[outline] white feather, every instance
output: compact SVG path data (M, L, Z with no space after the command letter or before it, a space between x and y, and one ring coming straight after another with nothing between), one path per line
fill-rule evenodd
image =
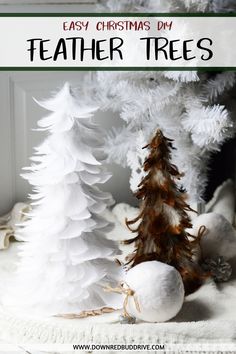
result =
M99 159L101 141L101 130L91 121L95 108L79 104L67 83L62 90L53 98L40 104L54 113L39 121L39 126L51 133L46 140L36 149L36 153L32 159L33 163L24 176L34 187L31 196L34 206L30 215L30 219L19 228L19 239L25 241L20 248L20 261L14 282L9 287L4 300L5 305L15 306L16 311L25 311L29 314L37 313L49 315L72 312L77 313L87 310L99 309L105 306L117 308L122 307L122 299L120 295L104 292L103 287L109 283L115 286L122 276L121 268L115 263L113 257L120 253L117 244L104 237L106 233L112 231L113 225L99 215L113 202L111 195L99 190L95 183L103 183L110 178L110 174L104 170ZM96 134L96 139L90 136Z

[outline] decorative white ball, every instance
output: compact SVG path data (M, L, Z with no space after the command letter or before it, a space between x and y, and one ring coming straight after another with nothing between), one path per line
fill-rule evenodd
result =
M213 258L217 256L217 255L222 256L227 260L235 256L236 256L236 231L227 219L223 215L212 212L208 213L202 214L195 218L193 222L193 229L189 230L192 235L197 235L199 229L203 224L207 229L201 240L202 256L204 258Z
M140 312L137 310L133 296L128 296L127 310L129 314L141 320L148 322L162 322L167 321L174 317L180 310L183 304L184 298L184 288L181 276L175 268L166 264L156 261L147 261L139 264L128 271L126 275L125 282L135 293L134 295L136 298L140 308Z

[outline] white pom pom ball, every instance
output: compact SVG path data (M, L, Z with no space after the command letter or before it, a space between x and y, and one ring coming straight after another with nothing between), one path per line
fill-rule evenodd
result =
M163 263L156 261L147 261L139 264L128 271L126 275L125 282L133 291L140 309L140 313L135 304L134 298L131 296L128 297L127 310L130 315L147 322L162 322L167 321L177 315L183 305L184 297L184 288L181 276L175 268Z
M213 258L217 256L217 255L222 256L227 260L235 256L236 256L236 234L235 230L228 220L222 215L212 212L208 213L202 214L195 218L193 222L193 229L189 231L192 234L197 235L200 227L204 225L207 229L201 240L202 258Z

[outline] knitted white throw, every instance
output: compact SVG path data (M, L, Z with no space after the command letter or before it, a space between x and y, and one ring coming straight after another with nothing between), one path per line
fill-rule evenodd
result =
M5 311L1 307L0 314L0 340L10 343L85 343L89 342L106 344L137 343L153 344L154 343L168 343L221 342L233 342L236 338L236 276L229 282L217 286L212 280L204 285L195 293L186 298L184 305L180 313L171 322L155 324L142 323L135 325L119 325L119 313L114 313L91 318L71 320L59 318L33 319L28 316L18 316ZM13 243L9 250L2 252L0 259L0 265L1 291L4 291L4 280L9 277L14 267L17 247L17 243ZM236 274L236 260L233 265L234 269L234 274Z

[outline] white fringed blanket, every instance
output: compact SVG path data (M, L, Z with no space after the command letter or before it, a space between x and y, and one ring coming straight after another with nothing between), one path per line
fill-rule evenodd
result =
M33 319L28 316L19 316L6 312L2 308L0 312L0 343L33 344L57 344L61 343L70 344L92 343L101 344L137 344L176 343L185 345L189 343L206 343L210 344L235 342L236 338L236 279L234 278L231 282L227 283L217 288L213 282L206 284L197 292L187 298L181 312L171 322L151 324L145 323L141 323L134 325L120 325L118 321L119 313L114 313L92 318L71 320L58 318L37 319ZM12 246L10 251L12 257L14 255L16 247ZM5 267L5 276L9 273ZM211 353L220 353L217 351L211 351ZM40 353L29 351L33 354ZM185 353L185 351L181 351L178 353ZM10 261L11 257L7 259Z
M186 298L183 308L176 318L167 323L153 324L142 323L135 325L120 325L118 321L119 313L114 313L92 318L71 320L58 318L37 319L33 319L28 316L18 316L0 309L0 340L10 343L69 343L86 342L119 344L124 343L171 343L216 342L233 342L236 338L236 260L234 263L234 276L231 281L217 286L211 281L204 285L195 293ZM17 243L11 245L10 249L1 253L0 262L1 291L4 291L4 284L6 279L9 278L13 270L16 257ZM121 232L122 227L118 224L115 232Z

